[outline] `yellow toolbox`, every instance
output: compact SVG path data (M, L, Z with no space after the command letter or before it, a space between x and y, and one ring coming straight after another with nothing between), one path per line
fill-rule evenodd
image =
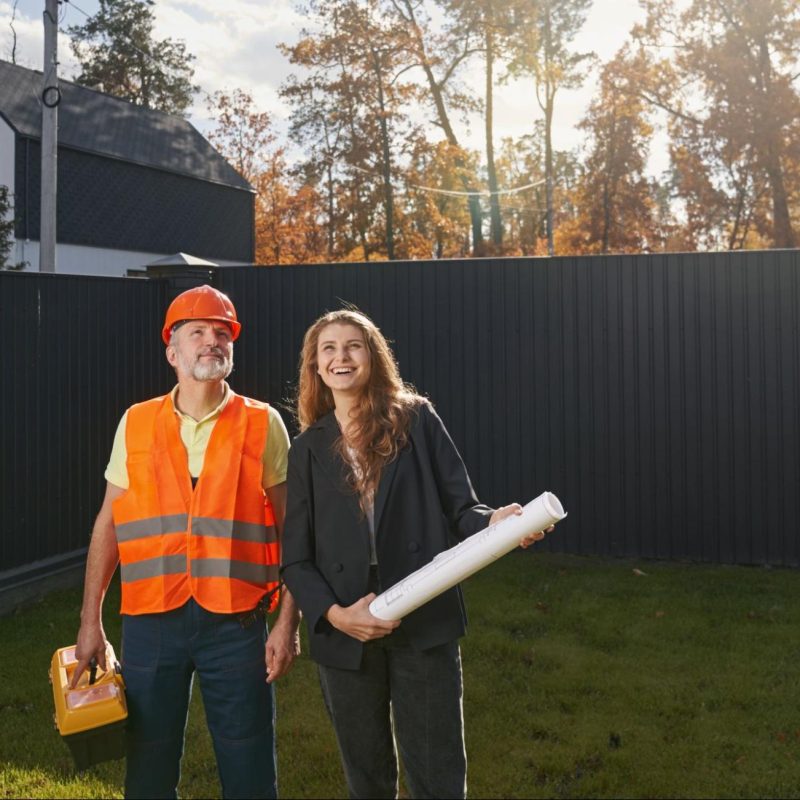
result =
M50 679L53 690L55 706L55 723L62 737L69 747L78 770L82 770L94 764L123 757L125 753L124 729L127 717L127 707L122 676L113 650L109 644L106 654L107 670L103 670L93 662L91 668L83 673L74 689L69 688L77 663L74 646L58 649L53 655L50 668Z

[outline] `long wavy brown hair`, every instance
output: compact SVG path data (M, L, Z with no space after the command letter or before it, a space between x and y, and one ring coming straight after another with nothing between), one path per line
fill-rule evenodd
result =
M383 467L392 461L407 444L410 427L420 404L427 401L409 385L402 381L395 358L383 334L367 316L353 307L326 313L306 331L301 354L297 403L297 417L302 432L335 408L332 392L323 382L318 372L317 348L320 334L330 324L352 325L362 332L369 353L370 367L369 378L351 413L352 420L346 442L343 435L338 438L335 446L338 453L351 468L348 472L348 483L359 496L363 511L376 490Z

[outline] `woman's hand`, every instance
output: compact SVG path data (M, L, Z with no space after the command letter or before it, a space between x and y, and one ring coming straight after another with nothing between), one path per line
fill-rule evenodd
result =
M555 526L551 525L546 530L533 533L528 535L520 540L520 546L524 549L536 542L543 540L546 534L553 531Z
M518 516L522 514L522 506L518 503L514 503L500 507L494 511L490 518L489 525L491 526L512 515L516 515Z
M372 592L347 608L336 604L329 608L325 615L329 623L342 632L362 642L368 641L386 636L399 626L400 621L386 621L373 616L369 611L369 605L376 595Z
M490 519L490 526L512 515L522 515L522 507L517 502L501 507L495 510ZM527 535L520 540L520 546L524 549L532 544L545 538L546 533L554 531L554 525L550 525L546 530L532 533Z

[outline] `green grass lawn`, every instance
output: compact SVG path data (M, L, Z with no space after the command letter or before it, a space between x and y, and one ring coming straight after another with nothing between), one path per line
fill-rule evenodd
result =
M540 798L563 797L800 797L800 609L797 571L612 560L517 552L484 570L464 584L472 623L462 644L470 796L477 797ZM67 749L52 725L52 696L46 673L53 650L74 642L81 592L52 593L46 600L0 622L0 796L5 797L121 797L122 762L108 763L76 776ZM283 797L346 797L335 742L322 705L313 664L304 656L278 687L279 786ZM180 792L182 797L214 797L220 794L211 746L204 725L199 692L194 692ZM118 596L114 591L107 602L106 630L113 643L119 645Z

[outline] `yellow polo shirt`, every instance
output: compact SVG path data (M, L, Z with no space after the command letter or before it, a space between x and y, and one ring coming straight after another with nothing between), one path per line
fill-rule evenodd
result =
M180 434L187 451L190 475L195 478L201 474L206 449L215 423L231 397L231 390L225 381L223 398L219 406L199 421L179 411L176 406L177 386L172 390L171 395L176 414L180 422ZM262 456L263 468L262 486L266 489L286 481L289 439L287 430L279 414L273 407L269 406L269 423L267 436ZM126 431L127 410L121 419L116 432L109 461L105 473L105 478L109 483L126 490L129 485L127 466Z

